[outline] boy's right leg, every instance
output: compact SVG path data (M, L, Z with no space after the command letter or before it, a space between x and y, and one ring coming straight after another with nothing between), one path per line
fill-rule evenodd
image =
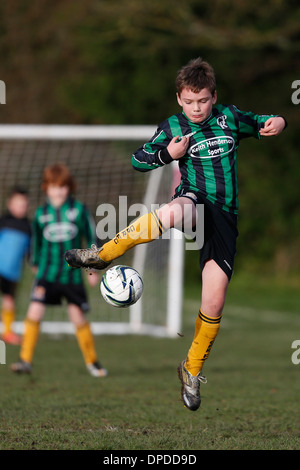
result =
M24 332L19 356L20 360L18 362L11 364L11 371L18 373L30 373L32 368L32 364L35 348L38 340L40 329L40 323L44 315L45 309L45 305L39 302L31 302L27 314L26 318L24 322Z
M65 253L65 259L71 267L77 268L81 267L85 268L104 269L115 259L117 259L130 249L139 244L151 242L156 239L169 229L178 226L182 229L183 223L183 219L186 213L190 212L195 220L196 214L196 210L193 202L189 198L181 197L165 205L158 210L143 215L135 220L126 228L120 232L111 240L105 244L99 249L76 249L70 250ZM190 206L192 211L184 211L184 206Z
M71 267L78 268L82 267L85 268L104 269L109 266L111 261L121 256L127 251L137 244L150 242L162 234L163 230L162 226L156 211L141 216L126 228L120 232L111 240L102 247L98 249L95 246L90 249L74 249L70 250L65 253L65 258L67 262Z
M184 403L187 408L193 411L197 410L201 403L200 390L199 392L200 382L205 383L206 381L202 374L202 369L205 362L208 358L213 345L219 331L226 294L229 281L226 274L222 270L213 260L209 260L205 265L202 275L202 295L201 308L196 320L194 338L185 360L179 365L178 370L179 378L182 385L182 398Z

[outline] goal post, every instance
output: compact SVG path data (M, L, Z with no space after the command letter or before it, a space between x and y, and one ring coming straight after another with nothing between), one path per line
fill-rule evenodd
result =
M43 203L45 197L41 190L41 178L44 167L59 161L68 165L75 178L78 188L75 196L86 204L95 218L96 224L100 223L97 210L101 204L108 204L116 211L116 231L125 227L119 225L124 218L124 208L121 203L126 196L127 208L139 202L146 210L151 210L151 205L158 205L168 202L171 198L177 164L176 163L145 173L133 171L131 164L131 153L140 145L151 137L156 130L155 126L143 125L14 125L0 125L0 205L3 213L6 198L10 188L15 185L27 186L29 193L32 218L37 206ZM181 330L184 260L184 235L177 230L171 229L169 237L137 246L112 264L127 264L133 266L142 276L144 283L144 291L140 300L128 309L118 309L110 306L102 299L99 289L89 290L91 309L90 318L93 334L141 334L157 336L176 337ZM66 334L73 333L73 327L59 307L60 312L53 311L42 323L40 331L51 334ZM22 332L24 318L18 316L15 326L16 332ZM23 304L29 303L30 291L28 287L21 300Z
M166 333L170 336L176 336L181 330L183 283L184 253L184 235L177 230L171 229L169 235L167 267L167 273L166 312L166 323L164 327ZM144 200L144 206L148 213L151 209L151 204L156 201L162 178L165 168L160 168L150 173ZM133 261L133 266L140 274L144 278L145 271L147 268L147 253L149 249L149 243L135 246ZM135 332L143 331L144 328L143 321L144 300L142 296L142 301L137 303L130 307L130 322ZM158 272L159 283L161 276Z

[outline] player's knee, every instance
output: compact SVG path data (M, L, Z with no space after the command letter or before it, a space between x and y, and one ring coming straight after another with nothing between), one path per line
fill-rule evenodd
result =
M220 295L221 296L214 296L210 299L206 299L202 302L201 311L205 314L209 316L216 317L222 315L223 310L225 302L225 300L224 296Z
M26 317L28 320L36 322L41 322L43 318L45 309L45 305L39 302L32 301L29 306Z
M171 202L161 207L158 212L159 217L163 225L166 229L173 227L183 231L184 227L191 228L195 225L197 217L197 213L193 202L186 198L178 198Z

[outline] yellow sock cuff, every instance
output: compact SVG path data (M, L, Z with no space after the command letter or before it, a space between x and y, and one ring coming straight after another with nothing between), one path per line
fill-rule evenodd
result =
M161 221L159 218L157 211L158 210L154 210L154 211L150 213L152 215L153 219L156 223L156 224L158 230L158 235L157 234L157 233L154 233L155 239L158 236L160 236L165 232L165 230Z
M211 317L207 315L205 315L200 309L198 316L202 321L208 324L215 325L216 325L221 322L222 315L221 315L217 317Z

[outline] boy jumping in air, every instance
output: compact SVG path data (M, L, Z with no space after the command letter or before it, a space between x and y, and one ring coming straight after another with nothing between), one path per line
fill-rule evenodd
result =
M194 338L186 358L177 368L182 387L182 399L187 408L194 411L200 407L200 382L207 382L202 373L203 365L209 354L219 331L227 289L233 272L234 258L236 252L238 201L237 164L237 150L240 140L247 137L277 136L286 126L285 118L275 115L260 115L242 111L233 105L216 105L217 101L216 83L213 68L199 57L191 61L179 70L176 80L177 100L182 112L172 116L161 123L153 137L132 155L132 166L139 171L149 171L177 160L182 178L171 201L156 211L141 216L130 225L130 230L121 231L114 239L103 245L102 249L88 250L73 249L65 252L65 259L71 267L78 267L104 269L115 259L124 254L127 250L140 243L150 242L172 227L183 226L183 214L192 212L192 227L197 223L196 204L204 204L204 244L200 251L200 265L202 272L202 294L200 310L196 318Z
M68 315L75 328L75 332L84 361L90 374L95 377L105 377L108 373L99 363L90 326L85 314L89 309L88 300L81 273L70 269L63 260L63 254L67 248L81 244L83 237L89 245L95 241L95 225L87 208L79 201L72 196L75 189L75 182L69 170L65 165L58 163L45 168L43 176L42 188L46 195L46 203L37 209L33 223L33 237L32 264L36 273L35 281L31 295L31 299L24 325L24 334L21 346L19 361L11 365L11 371L19 373L31 373L34 354L40 331L40 325L48 305L60 305L64 298L68 304ZM99 276L94 272L87 279L92 286L98 284Z

